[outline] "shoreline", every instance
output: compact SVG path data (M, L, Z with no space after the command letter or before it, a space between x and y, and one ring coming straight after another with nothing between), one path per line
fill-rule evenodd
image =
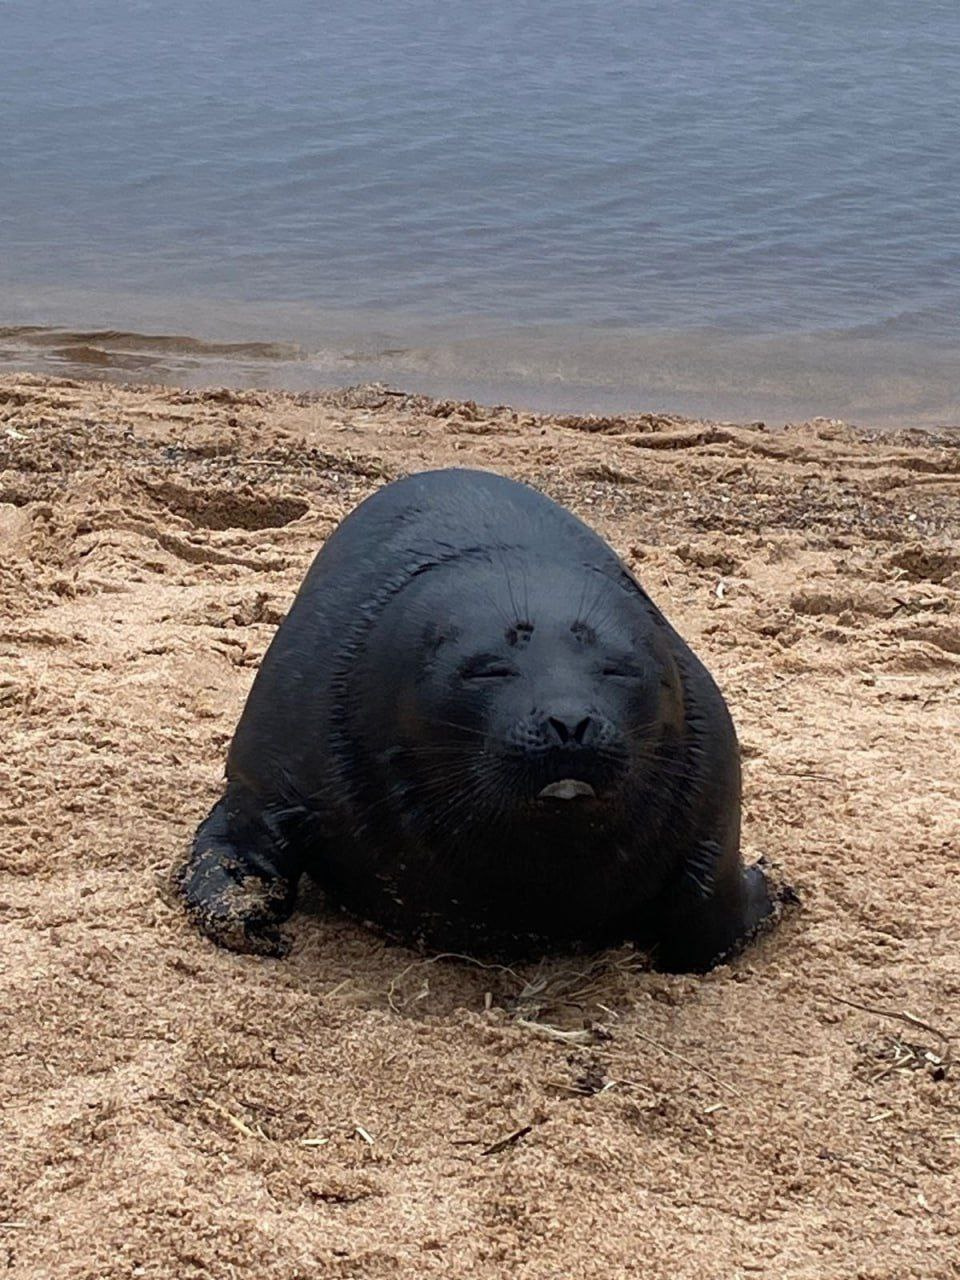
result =
M218 308L127 305L94 314L92 325L21 323L0 326L0 370L189 387L224 386L303 393L378 381L439 398L522 405L532 412L629 414L643 411L676 412L688 417L734 421L760 420L778 426L822 415L880 430L909 426L960 431L960 383L954 347L944 342L850 333L780 333L748 335L716 330L686 331L529 325L505 326L476 318L455 318L448 325L404 315L317 314L301 309L240 307L224 316ZM142 329L121 327L133 317L153 323ZM50 310L41 307L31 318L48 318Z
M0 1111L9 1127L0 1200L0 1243L19 1273L50 1276L332 1275L670 1277L853 1275L947 1280L956 1272L960 1187L955 1071L937 1034L958 1035L956 856L960 784L955 765L960 686L960 433L866 432L826 418L777 430L663 414L551 415L360 387L315 393L177 388L0 374L0 771L8 820L0 826ZM221 786L224 754L256 669L316 550L348 511L385 481L413 470L451 465L492 468L544 489L604 535L719 682L737 725L744 771L744 859L766 858L798 890L800 907L735 961L702 978L653 974L626 948L579 961L560 956L502 972L407 951L305 895L291 923L292 952L281 962L223 952L198 935L164 890L168 873Z

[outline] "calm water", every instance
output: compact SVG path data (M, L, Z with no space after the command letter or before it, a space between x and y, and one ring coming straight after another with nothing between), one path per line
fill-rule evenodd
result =
M464 0L191 0L0 0L0 326L0 364L91 368L193 381L266 381L300 387L375 376L410 387L560 406L639 406L778 418L814 411L866 419L960 420L960 5L950 0ZM146 341L156 335L187 335L193 342Z

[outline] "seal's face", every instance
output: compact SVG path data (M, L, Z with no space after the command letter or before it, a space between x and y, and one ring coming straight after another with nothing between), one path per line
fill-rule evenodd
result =
M389 765L409 811L411 799L426 825L460 829L465 822L487 832L501 820L535 826L613 822L624 807L624 795L655 754L666 727L681 720L680 680L645 601L605 575L585 567L545 565L541 573L515 577L494 565L464 567L462 563L428 572L387 607L379 634L390 638L372 656L385 697L377 720L381 758Z

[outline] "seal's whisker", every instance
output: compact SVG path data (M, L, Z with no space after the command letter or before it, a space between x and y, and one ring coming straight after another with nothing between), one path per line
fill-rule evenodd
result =
M649 745L656 749L663 745L661 740L662 726L656 719L651 719L645 722L640 722L627 726L621 730L626 741L632 744ZM651 737L655 731L659 735L655 738Z
M527 578L526 565L521 561L521 578L523 587L524 605L524 620L531 621L528 580Z
M471 794L475 782L483 777L482 769L478 772L478 758L475 752L462 752L462 757L454 768L450 768L439 758L424 769L418 769L416 779L409 779L363 806L362 811L366 820L396 804L404 806L411 797L418 798L422 803L432 806L447 799L454 800Z
M499 770L495 768L482 768L473 772L466 786L449 787L450 797L445 806L436 816L448 816L469 805L472 813L473 805L490 795L498 795L502 790L503 779ZM446 800L446 794L442 791L431 797L435 800ZM475 816L472 816L470 825L477 825Z
M447 793L461 795L466 783L472 783L478 777L475 769L465 769L460 772L439 772L431 778L425 779L426 785L418 785L416 789L421 796L432 799Z
M597 590L585 614L578 610L579 615L578 620L585 624L590 625L596 630L600 630L605 622L609 620L612 614L613 606L607 597L606 584L605 580L597 585ZM583 590L586 596L586 583ZM597 613L602 607L602 612Z
M463 788L461 784L465 782L478 785L485 782L489 777L495 774L499 777L499 771L485 766L481 760L465 767L458 771L438 771L435 776L437 787L447 784L451 790L456 790L457 794L462 794Z
M436 727L450 728L481 739L486 739L489 735L483 730L477 729L471 726L456 722L442 719L436 718L426 722Z
M585 575L581 587L578 604L575 613L574 621L572 625L574 629L586 621L583 615L583 609L586 597L587 589L590 584L588 579Z
M452 763L438 757L425 762L417 769L415 778L410 779L410 785L418 785L435 781L456 780L474 776L477 768L477 762L471 758L465 758Z
M647 757L645 763L655 770L657 778L666 778L683 783L688 783L696 778L696 770L685 762L653 757Z
M389 810L393 806L405 807L410 796L419 794L424 801L431 801L448 789L452 795L459 795L464 789L464 783L470 781L474 773L469 767L464 767L458 772L445 771L438 768L434 776L427 778L428 786L413 786L405 785L394 788L366 804L358 807L358 811L367 820L381 812Z
M491 591L484 590L480 593L498 616L505 632L515 625L508 611L498 604L494 595Z
M513 619L509 625L516 626L525 620L520 613L515 596L505 553L505 549L502 545L497 547L497 550L504 575L504 580L513 613Z
M485 758L487 752L473 744L459 745L446 743L439 745L422 744L405 751L404 762L414 763L422 761L428 764L435 758L442 761L474 761Z

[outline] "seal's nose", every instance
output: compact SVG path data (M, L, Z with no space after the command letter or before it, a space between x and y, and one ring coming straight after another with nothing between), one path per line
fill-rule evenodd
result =
M563 745L573 744L578 745L585 745L592 734L594 723L590 715L578 720L571 717L548 716L546 722L550 732L556 743Z

